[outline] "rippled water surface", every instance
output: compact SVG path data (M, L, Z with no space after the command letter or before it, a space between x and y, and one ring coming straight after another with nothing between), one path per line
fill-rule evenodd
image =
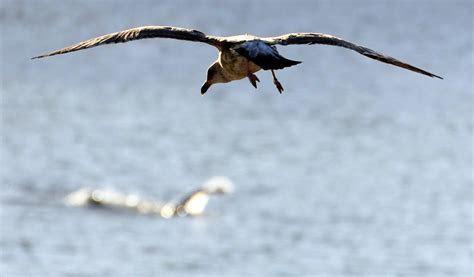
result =
M473 5L468 1L238 1L162 2L155 1L32 1L1 0L1 148L0 203L1 207L0 272L5 276L472 276L473 231ZM269 72L258 72L261 82L257 91L246 80L212 87L204 98L198 93L208 67L216 58L216 51L207 45L169 40L150 40L97 48L42 60L28 60L33 56L102 34L142 25L171 25L190 27L215 35L233 35L243 33L268 36L298 31L327 32L378 50L446 77L441 81L379 63L345 49L326 46L295 46L278 48L287 58L305 61L300 65L276 73L286 90L282 96L275 91ZM230 177L235 185L235 194L212 199L204 217L167 220L117 211L65 207L63 196L83 186L106 188L163 200L178 197L216 174Z

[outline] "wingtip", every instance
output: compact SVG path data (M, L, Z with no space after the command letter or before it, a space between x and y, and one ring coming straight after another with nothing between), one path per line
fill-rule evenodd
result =
M444 80L444 78L435 74L428 72L429 73L424 75L427 75L432 78L436 78L439 79Z
M444 78L442 77L427 71L423 70L419 71L418 72L428 76L432 78L435 78L443 80Z
M37 56L32 57L31 60L35 59L39 59L52 56L57 54L53 53L47 53L49 54L44 54Z

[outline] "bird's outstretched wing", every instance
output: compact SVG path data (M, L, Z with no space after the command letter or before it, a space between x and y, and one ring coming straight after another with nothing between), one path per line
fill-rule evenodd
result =
M269 45L261 40L255 39L257 40L252 40L239 44L232 48L234 50L238 53L254 63L260 67L265 70L276 69L281 69L295 65L301 63L300 61L295 61L287 59L280 55L274 46Z
M60 54L63 54L76 51L90 48L105 44L118 43L124 43L130 41L151 38L169 38L181 40L193 41L206 43L216 47L218 47L220 42L218 37L208 36L200 31L168 26L144 26L130 29L109 34L83 41L65 48L38 56L31 58L33 59L42 58Z
M292 44L319 44L332 45L347 48L356 51L361 54L368 57L379 61L397 66L422 74L432 77L442 79L444 78L424 70L398 60L394 58L377 52L373 50L344 40L330 35L319 33L292 33L276 37L261 38L262 40L269 44L291 45Z

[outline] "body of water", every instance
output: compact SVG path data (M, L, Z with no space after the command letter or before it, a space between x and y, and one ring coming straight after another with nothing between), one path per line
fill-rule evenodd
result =
M1 207L0 272L5 276L472 276L473 248L473 5L468 1L228 1L191 1L162 3L155 1L29 1L1 0L1 148L0 203ZM205 44L168 40L148 40L96 48L41 60L28 60L33 56L103 34L141 25L171 25L194 28L213 35L252 34L266 36L295 32L325 32L391 55L446 78L442 81L374 61L346 49L319 45L278 47L282 55L304 63L276 73L286 90L281 96L276 91L269 72L257 72L261 82L256 91L247 80L212 87L203 98L199 90L205 78L208 65L216 59L217 51ZM178 197L215 175L227 176L234 182L235 193L211 200L203 217L164 219L117 211L67 207L62 200L67 194L82 187L104 188L166 201Z

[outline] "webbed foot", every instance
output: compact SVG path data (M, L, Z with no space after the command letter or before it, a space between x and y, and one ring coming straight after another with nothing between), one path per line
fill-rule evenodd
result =
M281 95L284 90L283 86L281 84L276 77L276 76L274 72L274 70L271 70L273 78L273 82Z
M257 88L257 82L260 82L259 78L256 75L249 72L247 76L251 84L256 88Z

